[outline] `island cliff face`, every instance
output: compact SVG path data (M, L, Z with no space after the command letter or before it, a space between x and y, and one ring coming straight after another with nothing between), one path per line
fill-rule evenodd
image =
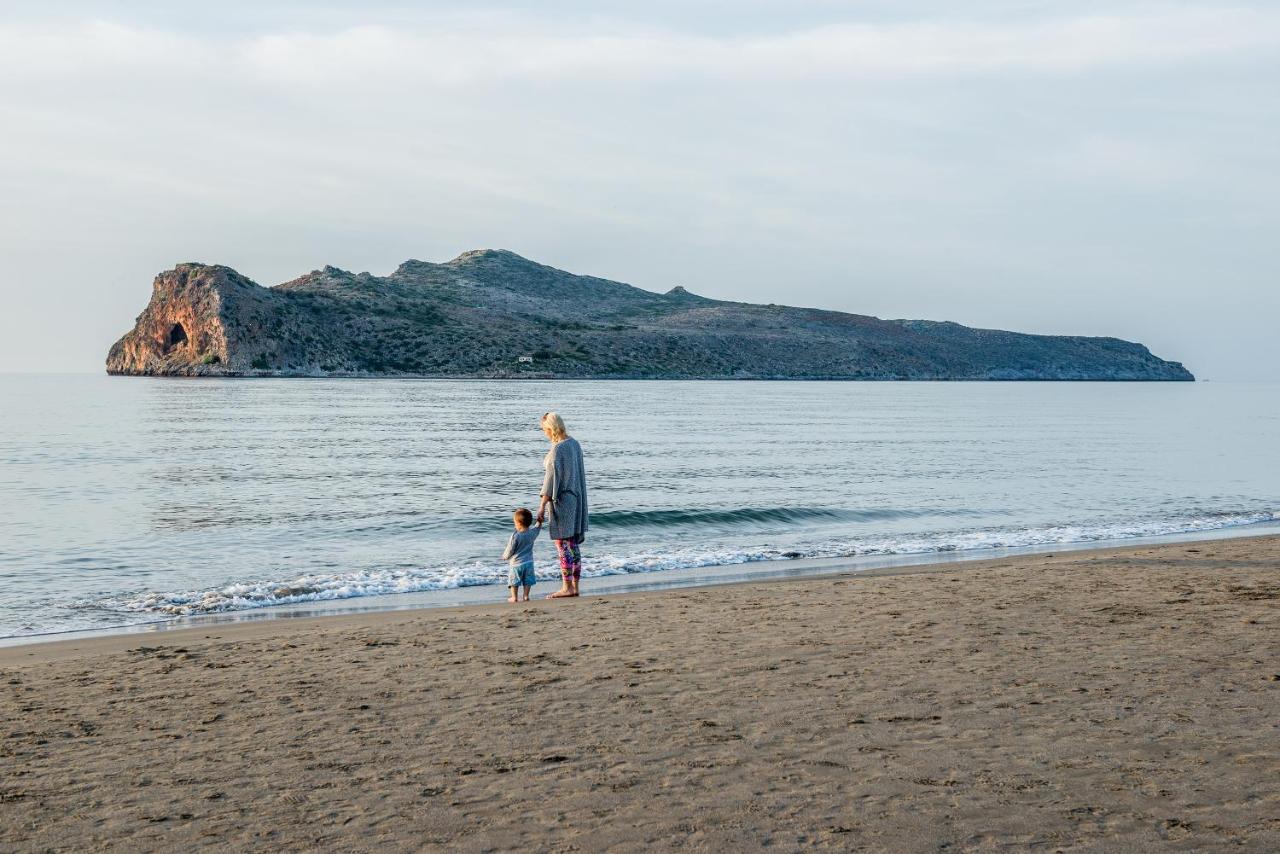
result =
M1183 365L1157 358L1142 345L1112 338L1032 335L970 328L947 322L892 320L821 310L712 300L677 287L662 295L612 281L567 273L500 250L479 250L440 264L410 260L385 278L328 267L268 289L225 267L188 263L156 276L151 301L133 328L111 348L106 365L110 374L170 376L362 376L818 379L877 380L1193 380Z

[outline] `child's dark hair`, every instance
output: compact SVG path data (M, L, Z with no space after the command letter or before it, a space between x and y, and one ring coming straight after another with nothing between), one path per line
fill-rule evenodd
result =
M527 528L531 526L533 521L533 514L528 508L519 508L513 512L513 518L519 522L522 526Z

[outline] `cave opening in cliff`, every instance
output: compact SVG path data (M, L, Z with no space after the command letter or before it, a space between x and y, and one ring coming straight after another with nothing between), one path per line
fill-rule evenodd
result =
M171 350L179 345L187 343L188 337L184 328L181 323L175 323L171 329L168 338L168 344L167 349Z

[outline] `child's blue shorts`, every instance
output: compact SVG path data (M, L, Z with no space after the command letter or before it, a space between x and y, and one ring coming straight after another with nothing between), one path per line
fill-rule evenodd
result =
M508 587L523 586L532 586L537 582L534 573L534 563L530 562L509 568Z

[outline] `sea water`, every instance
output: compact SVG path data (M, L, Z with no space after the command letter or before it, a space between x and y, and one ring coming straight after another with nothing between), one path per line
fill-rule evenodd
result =
M537 426L544 411L559 410L584 448L590 491L590 531L584 547L584 576L647 573L746 562L963 551L1237 529L1280 521L1280 386L1263 384L694 382L603 381L193 380L4 374L0 379L0 637L128 625L168 618L486 585L495 600L505 595L502 553L513 507L536 507L547 443ZM557 578L550 542L537 544L539 578Z

